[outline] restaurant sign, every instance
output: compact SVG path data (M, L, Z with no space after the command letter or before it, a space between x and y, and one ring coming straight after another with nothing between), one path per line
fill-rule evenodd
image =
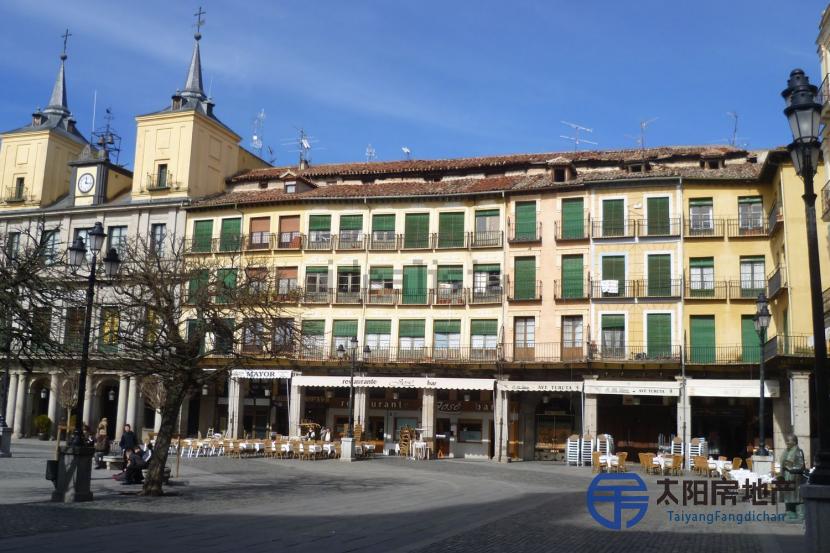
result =
M589 394L603 394L618 395L641 396L680 396L679 383L675 382L659 381L585 381L584 386L584 393Z
M354 386L360 388L413 388L436 389L483 390L493 390L494 379L437 378L421 377L360 376L354 376ZM347 376L311 376L300 375L293 378L293 384L297 386L316 387L349 387L351 379Z
M497 387L501 390L516 392L581 392L583 387L583 382L566 382L544 381L500 381Z
M255 379L262 380L285 379L292 379L292 370L253 369L234 369L231 374L232 378L241 379Z
M488 412L492 411L492 403L488 402L472 401L437 401L436 404L438 412L448 413L463 412Z

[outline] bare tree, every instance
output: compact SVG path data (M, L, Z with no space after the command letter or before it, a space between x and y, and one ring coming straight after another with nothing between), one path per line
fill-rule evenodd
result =
M101 307L98 328L98 351L93 361L98 368L121 371L146 380L146 385L153 395L152 404L161 414L161 422L143 491L147 495L161 495L163 473L180 408L189 395L201 390L202 386L227 377L231 370L265 358L289 355L294 351L294 319L276 293L272 271L265 267L245 264L238 254L187 254L185 242L168 240L161 244L139 238L126 243L121 250L122 266L117 277L112 280L110 304Z

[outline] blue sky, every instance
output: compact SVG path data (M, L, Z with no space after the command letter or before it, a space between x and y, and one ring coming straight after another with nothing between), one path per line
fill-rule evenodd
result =
M3 0L0 4L0 98L0 130L24 125L35 107L46 105L56 71L63 29L70 27L68 74L69 104L83 133L90 131L94 90L98 95L98 124L105 106L113 108L116 128L124 138L122 160L131 167L135 134L133 116L166 106L171 94L183 84L193 42L193 14L201 2L207 12L201 48L205 83L211 90L218 116L249 143L254 117L263 108L267 114L263 140L273 148L277 164L297 162L292 147L283 145L302 125L316 140L313 163L362 160L368 142L374 146L379 160L400 159L405 144L417 159L573 149L560 135L570 133L559 120L572 121L596 129L591 137L602 148L632 147L642 119L659 118L648 127L646 145L724 143L731 135L730 110L739 112L739 140L754 149L787 143L788 131L779 94L792 67L803 67L815 82L821 80L815 42L823 1L803 0L789 4L767 0L636 1L414 1L254 0L243 2L213 0L120 2Z

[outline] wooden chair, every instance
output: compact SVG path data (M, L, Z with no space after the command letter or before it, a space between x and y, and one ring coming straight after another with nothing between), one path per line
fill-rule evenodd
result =
M643 470L646 474L650 474L656 472L656 468L654 464L654 459L656 455L653 453L642 453L643 461L641 461L644 465Z
M619 452L617 455L618 459L616 463L612 462L611 469L615 472L627 472L626 459L627 461L627 452Z
M592 472L597 473L604 471L604 466L600 463L600 459L601 453L598 451L594 451L591 455Z
M683 474L683 455L672 455L672 461L670 466L667 470L668 470L670 474L678 476Z
M753 463L751 458L747 458L745 461L745 462L747 466L748 470L752 471L753 469Z
M741 469L743 461L740 457L734 457L732 463L731 470L737 470Z
M720 461L728 461L728 458L725 456L719 456L718 459Z
M293 459L301 459L302 451L301 453L300 445L301 445L299 441L293 441L295 442L291 442L291 454Z

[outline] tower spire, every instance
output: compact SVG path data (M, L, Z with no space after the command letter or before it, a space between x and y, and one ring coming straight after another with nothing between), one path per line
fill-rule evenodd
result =
M196 18L196 32L194 35L195 42L192 56L188 71L184 88L180 95L185 98L192 98L204 102L207 98L203 89L203 85L199 42L201 38L200 30L205 21L201 17L207 13L200 8L194 15Z
M63 40L63 50L59 60L61 60L59 70L53 88L49 103L43 112L47 114L54 114L62 116L66 116L70 114L67 103L67 98L65 76L65 62L68 56L66 52L68 39L72 36L67 28L65 32L62 36Z

